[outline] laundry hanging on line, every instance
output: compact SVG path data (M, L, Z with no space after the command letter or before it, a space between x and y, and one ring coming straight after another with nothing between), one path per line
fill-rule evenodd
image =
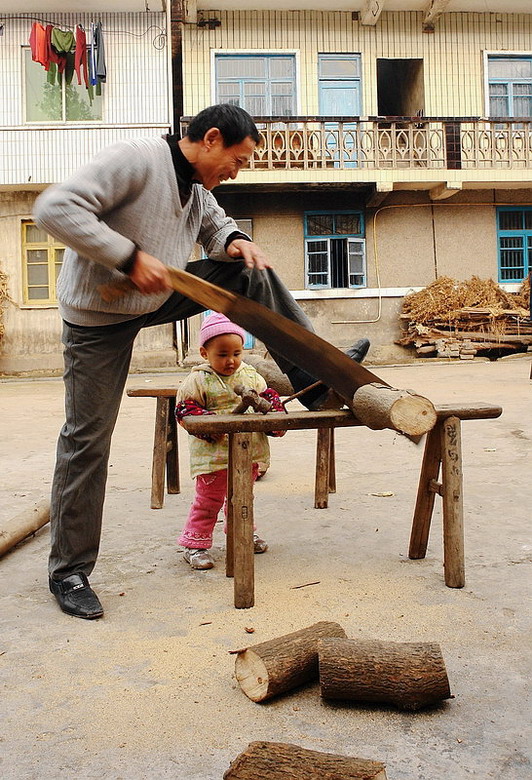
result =
M107 77L102 26L100 22L91 22L88 40L83 25L76 25L75 33L49 24L45 26L35 21L30 32L29 43L33 61L41 64L48 73L47 79L49 83L60 83L64 74L67 85L71 83L75 71L78 85L82 85L82 77L92 103L94 91L96 86L96 94L101 94L101 83L105 82Z

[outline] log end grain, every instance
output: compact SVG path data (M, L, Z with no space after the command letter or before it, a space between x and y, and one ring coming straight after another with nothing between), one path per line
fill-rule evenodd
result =
M261 658L252 649L248 649L241 653L238 653L235 663L235 676L242 690L249 699L256 702L262 701L266 698L268 691L269 677L267 667Z
M345 631L337 622L323 621L286 635L257 644L238 652L235 663L235 675L243 692L253 701L261 702L311 681L316 680L318 676L318 640L325 637L345 637Z

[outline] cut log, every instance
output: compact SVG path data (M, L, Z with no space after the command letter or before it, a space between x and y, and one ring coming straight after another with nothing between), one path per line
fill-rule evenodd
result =
M354 394L352 408L354 414L362 423L375 430L389 428L410 435L421 436L433 428L436 422L436 412L432 403L427 399L410 390L400 390L375 383L361 386Z
M319 672L322 698L389 703L400 709L414 711L451 697L447 673L439 645L435 643L402 643L326 638L319 641Z
M18 543L36 531L49 522L50 516L50 504L48 500L43 500L32 507L21 512L17 515L4 523L0 528L0 556L2 556Z
M245 751L238 755L223 776L223 780L372 780L386 780L385 764L375 761L310 750L291 744L261 741L250 743Z
M324 637L346 637L345 631L338 623L322 621L300 630L253 646L238 653L235 664L235 675L243 692L253 701L261 702L318 678L318 641Z

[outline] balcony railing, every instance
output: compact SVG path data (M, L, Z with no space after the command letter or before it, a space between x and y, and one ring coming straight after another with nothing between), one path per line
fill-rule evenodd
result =
M450 169L523 169L532 167L532 118L492 119L466 118L391 117L356 118L314 117L255 117L261 136L261 142L257 147L249 167L256 170L289 169L401 169L405 168Z

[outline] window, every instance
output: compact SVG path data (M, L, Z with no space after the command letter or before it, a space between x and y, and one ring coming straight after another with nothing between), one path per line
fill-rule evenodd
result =
M293 55L221 55L216 55L215 64L217 102L228 103L242 107L253 116L291 116L296 113L295 60Z
M364 228L362 212L330 212L308 212L305 216L306 278L307 287L312 289L323 288L353 288L366 286L365 249Z
M76 74L68 85L64 77L57 83L49 83L47 72L40 63L32 61L30 49L24 49L25 80L25 110L26 122L50 123L55 122L74 122L101 121L103 116L102 111L102 97L94 94L91 102L89 92L83 83L78 86Z
M527 276L532 266L532 207L498 207L497 212L499 267L499 282L520 282Z
M532 117L532 56L488 56L488 65L489 112L492 117Z
M57 303L56 292L56 283L62 263L65 247L31 222L22 222L23 270L24 302L28 304L53 304Z
M321 116L337 116L358 117L360 113L360 54L318 54L319 103Z

